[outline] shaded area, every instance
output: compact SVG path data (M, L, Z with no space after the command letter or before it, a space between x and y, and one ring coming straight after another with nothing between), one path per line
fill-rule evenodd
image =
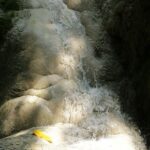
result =
M23 40L21 36L21 33L24 27L23 26L19 29L17 29L13 28L14 24L18 21L19 18L17 17L19 8L19 4L18 1L5 1L1 0L0 3L0 63L0 71L1 69L0 78L1 78L0 83L0 92L1 90L0 99L0 104L4 102L5 99L9 99L11 97L16 97L20 91L20 89L11 90L17 81L17 78L18 74L25 72L25 71L28 67L28 64L29 60L26 56L26 59L21 53L24 49L23 44ZM12 33L12 30L16 31Z
M150 50L150 9L149 11L150 5L150 0L129 0L125 1L117 0L111 1L101 1L101 5L99 6L103 14L103 22L107 31L111 35L112 43L115 49L119 59L123 67L124 72L122 77L123 79L121 83L120 94L122 101L122 108L124 112L130 113L138 124L140 128L145 136L147 140L148 144L150 144L150 118L149 114L150 104Z

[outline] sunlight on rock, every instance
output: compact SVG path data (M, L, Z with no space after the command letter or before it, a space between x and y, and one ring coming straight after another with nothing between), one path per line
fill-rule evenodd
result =
M52 74L54 75L42 76L40 76L40 75L35 78L32 84L32 88L35 89L44 89L49 87L50 86L54 85L63 79L62 77L56 74Z
M75 55L83 57L81 56L84 56L86 51L87 51L87 47L86 42L84 38L85 37L73 37L69 39L68 38L67 42L69 46L68 45L68 49L70 49L74 55L75 52Z
M67 4L69 8L73 9L77 8L81 5L82 1L83 0L75 0L77 1L69 0L64 0L66 4Z
M120 150L120 147L123 150L134 150L135 148L130 137L126 135L116 135L114 136L113 136L102 138L96 141L95 140L91 141L82 141L78 143L74 144L71 146L71 150L76 149L80 150L84 149L89 150L98 150L96 149L105 150Z
M70 124L58 124L49 127L45 127L33 128L29 130L23 131L19 134L14 135L6 138L2 139L8 142L7 143L17 143L12 145L12 148L17 149L22 146L23 150L27 148L32 148L32 150L35 150L44 148L44 150L48 150L47 149L51 150L58 149L60 148L61 150L65 149L70 150L81 150L85 149L90 150L94 150L98 149L105 150L118 150L122 147L123 150L135 150L132 140L130 136L126 134L121 134L109 136L101 137L97 140L93 139L87 139L91 136L89 131ZM52 138L52 143L50 143L45 140L32 135L33 131L37 129L42 131ZM0 148L3 148L2 140L0 142ZM9 145L5 144L5 148L9 149ZM23 141L25 138L29 140L29 142Z

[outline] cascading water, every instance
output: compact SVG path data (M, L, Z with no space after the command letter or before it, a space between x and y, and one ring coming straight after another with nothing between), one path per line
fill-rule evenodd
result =
M44 149L84 149L119 150L121 145L123 150L144 150L145 148L142 139L129 123L121 112L117 93L113 89L117 83L110 84L110 82L106 82L105 78L109 80L120 73L120 67L115 57L108 41L106 41L106 50L101 52L101 57L95 58L94 46L98 40L99 44L105 44L100 42L100 38L106 34L102 29L102 24L99 17L94 25L90 16L95 11L94 4L90 11L82 11L79 5L81 1L74 2L69 0L65 3L61 0L27 0L25 1L19 1L20 5L23 9L17 12L13 18L14 26L9 33L13 39L20 38L22 50L19 55L24 57L27 63L27 69L22 72L17 76L15 88L21 89L22 96L8 101L3 104L0 109L1 118L0 125L1 128L0 133L2 137L7 136L17 131L37 126L41 126L52 125L49 127L38 127L53 136L54 142L50 144L38 139L33 138L31 134L33 129L28 130L1 140L0 139L1 148L7 149L11 148L9 144L2 144L4 139L6 143L14 143L14 149L23 149L23 147L35 149L35 145L41 147L41 145L45 145ZM77 5L80 12L69 9ZM25 138L28 141L26 147L24 142ZM99 33L95 33L95 27ZM86 7L83 2L84 10ZM88 4L89 1L84 2Z

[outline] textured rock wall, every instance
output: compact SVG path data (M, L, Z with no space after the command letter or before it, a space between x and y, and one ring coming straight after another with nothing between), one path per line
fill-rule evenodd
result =
M149 139L150 127L150 119L149 115L150 101L149 83L150 69L150 44L149 46L150 40L150 23L149 19L150 15L149 6L150 8L150 2L147 0L141 1L143 0L129 0L125 1L117 0L112 1L110 0L108 1L104 1L100 4L100 8L103 13L103 21L105 28L111 36L112 43L114 47L122 65L124 70L123 75L124 81L122 81L121 86L120 92L122 98L123 110L131 114L132 114L148 140Z

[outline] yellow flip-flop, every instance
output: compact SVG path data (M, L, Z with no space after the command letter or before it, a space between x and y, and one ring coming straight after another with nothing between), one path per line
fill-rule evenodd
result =
M33 136L34 135L49 142L52 143L52 138L48 135L42 131L40 130L34 130L33 132Z

